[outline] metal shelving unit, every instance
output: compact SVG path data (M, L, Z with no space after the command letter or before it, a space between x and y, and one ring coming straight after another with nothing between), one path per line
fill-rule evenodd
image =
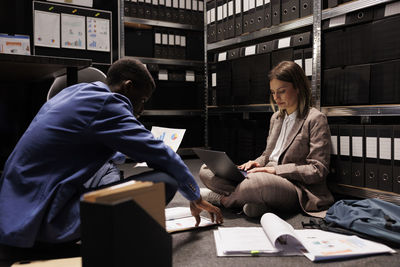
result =
M185 24L163 21L154 20L148 19L125 16L121 15L121 23L120 38L121 42L120 46L122 51L121 52L121 56L125 56L125 49L124 51L125 43L125 33L124 28L129 27L140 24L140 25L152 27L153 26L185 30L201 31L203 26ZM189 60L174 59L158 58L140 57L134 56L128 56L126 57L134 58L140 61L145 64L156 64L163 65L178 66L196 68L203 68L205 63L201 61ZM141 116L202 116L202 110L196 110L145 110ZM124 1L120 0L120 11L122 15L124 11Z
M320 110L325 114L330 117L347 116L400 116L400 105L360 105L358 106L337 106L321 107ZM392 2L394 0L359 0L346 3L330 9L323 10L321 16L322 20L328 19L366 8L375 6L381 4Z
M400 195L395 193L383 191L375 189L366 188L343 184L333 184L333 183L328 185L331 191L339 193L345 195L349 195L357 197L366 198L377 198L400 205Z
M145 110L142 115L143 116L201 116L203 115L203 111L199 109L200 110L195 109L197 110Z
M170 65L180 66L197 67L203 67L204 63L201 61L187 60L171 59L159 58L139 57L134 57L126 56L128 57L137 59L141 61L142 63L147 64L151 64Z
M141 18L127 17L125 17L124 24L125 26L129 26L132 23L137 24L141 24L151 26L163 27L177 29L200 31L202 30L202 27L197 25L183 24L171 22L162 21L145 19Z
M364 106L339 106L321 107L321 111L329 117L348 116L400 116L400 105L368 105Z
M307 26L311 26L313 23L313 19L311 15L307 17L302 18L292 21L291 21L267 28L264 28L258 31L249 33L244 35L217 42L215 43L207 44L207 51L212 51L217 50L222 48L239 44L269 36L284 32L302 28Z
M254 113L273 112L273 110L270 104L254 104L252 105L244 105L224 106L208 106L208 114L233 113L245 113L243 112Z
M376 5L391 2L394 0L356 0L358 1L354 1L343 4L336 7L325 10L322 11L322 20L328 19L334 17L342 15L365 8L371 7Z
M171 29L197 31L201 32L204 27L197 25L193 25L162 21L124 16L124 0L120 0L121 23L120 24L120 56L125 58L125 28L131 27L140 28L162 27ZM174 118L182 117L190 119L204 119L204 110L198 109L171 110L159 109L151 109L143 111L142 117L152 118L161 117L166 119L169 117ZM155 64L169 66L173 66L173 68L186 67L191 70L198 70L204 68L204 62L202 61L177 59L157 58L131 56L145 64ZM177 153L182 156L190 156L194 155L191 147L183 148L182 147L178 149Z

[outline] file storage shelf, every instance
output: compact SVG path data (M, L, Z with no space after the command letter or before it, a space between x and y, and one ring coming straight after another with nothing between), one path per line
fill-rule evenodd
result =
M0 54L0 80L3 82L28 81L36 81L59 76L65 74L75 76L78 70L91 66L91 60L87 59L52 57L48 56L26 55Z
M199 67L203 68L204 66L204 62L200 61L187 60L171 59L159 58L139 57L130 57L140 60L142 63L147 64L152 64L171 65L182 66L195 67Z
M274 26L268 28L264 28L255 32L253 32L233 38L228 39L214 43L207 44L207 51L210 52L223 48L239 44L269 36L298 29L309 26L312 26L313 22L313 16L310 16L302 18L296 20L284 23Z
M120 0L120 10L121 14L126 14L121 18L120 31L120 48L122 52L121 57L136 59L147 65L150 72L156 81L158 88L144 111L140 119L143 124L149 129L153 126L157 126L175 128L185 128L187 134L177 152L181 155L194 155L192 148L204 146L203 136L204 120L205 113L200 102L195 99L196 94L202 95L203 91L202 85L203 81L204 69L203 52L195 53L204 47L201 40L201 43L194 41L199 36L203 36L203 26L181 22L162 21L155 18L145 17L134 17L130 14L125 13L125 5L127 1ZM162 55L155 55L154 38L149 38L148 32L173 35L181 35L186 37L186 44L181 46L186 49L184 56L170 55L166 56ZM168 70L168 80L158 81L156 76L159 69ZM195 76L193 81L177 79L177 74L180 77L186 71L191 71ZM141 41L134 43L133 36L134 31L145 33L145 41ZM150 49L153 45L153 51L144 49L145 46ZM196 44L200 44L200 48L192 45ZM141 49L136 49L136 44Z
M381 105L379 106L373 105L369 106L339 106L321 107L321 112L323 112L326 116L330 117L353 116L400 116L400 105Z
M331 183L329 186L330 190L335 193L342 194L340 195L352 196L360 198L378 198L395 204L400 205L400 195L395 193L383 191L380 190L361 187L354 186L350 185L342 184Z
M125 16L124 19L124 25L129 27L130 22L131 23L140 24L151 26L163 27L177 29L191 30L198 31L202 31L204 27L193 25L187 24L183 24L171 22L162 21L139 18L129 17Z
M328 19L334 17L341 16L339 15L344 15L350 12L359 10L365 8L371 7L376 5L391 2L394 0L358 0L356 1L348 2L333 8L325 10L322 11L322 20Z
M145 110L142 115L143 116L202 116L204 113L204 111L202 110Z
M264 112L269 113L273 112L271 105L267 104L263 104L255 105L257 104L253 105L246 105L226 106L208 106L208 112L210 115L224 113L240 113L251 112L249 113Z

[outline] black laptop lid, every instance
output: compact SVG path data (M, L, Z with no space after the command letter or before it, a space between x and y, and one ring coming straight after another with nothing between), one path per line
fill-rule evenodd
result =
M246 172L238 169L237 167L227 155L225 152L219 151L209 150L203 149L193 148L193 150L196 154L207 166L215 175L226 179L235 181L240 182L246 177Z

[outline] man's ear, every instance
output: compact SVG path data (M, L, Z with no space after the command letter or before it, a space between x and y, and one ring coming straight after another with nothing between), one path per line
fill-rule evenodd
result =
M121 85L121 93L123 94L127 94L129 89L134 86L133 85L133 84L131 80L125 80Z

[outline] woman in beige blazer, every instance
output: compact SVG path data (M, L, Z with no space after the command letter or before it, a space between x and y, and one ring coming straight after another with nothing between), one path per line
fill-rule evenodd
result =
M261 156L239 166L239 168L247 171L247 178L238 183L216 176L204 164L200 170L199 177L208 189L202 189L202 197L212 203L229 208L243 208L244 213L251 217L257 217L268 211L280 211L289 212L301 209L311 215L323 217L324 211L332 204L334 200L326 185L326 179L329 168L331 143L330 142L330 133L326 116L311 106L312 101L309 82L302 69L296 63L289 61L283 61L274 68L269 74L271 95L270 102L277 105L279 110L272 115L266 149Z

